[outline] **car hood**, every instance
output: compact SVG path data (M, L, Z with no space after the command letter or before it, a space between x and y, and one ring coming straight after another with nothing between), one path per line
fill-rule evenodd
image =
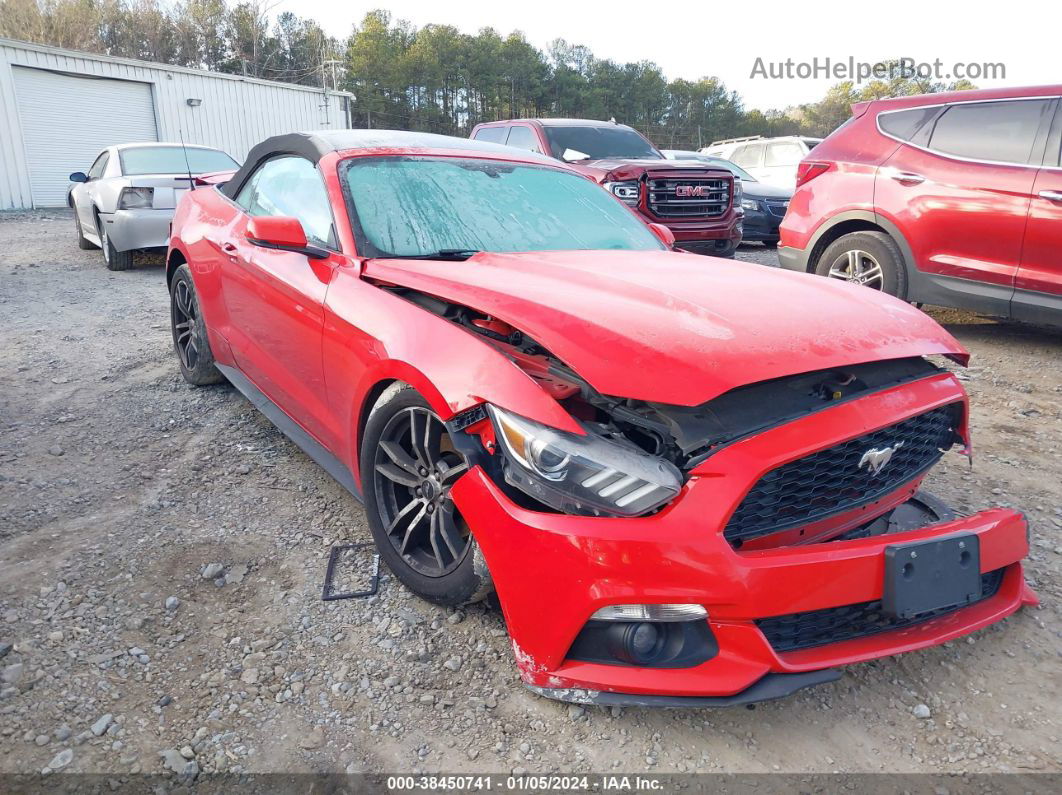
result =
M742 186L744 195L749 198L787 200L791 199L794 191L791 189L768 184L761 182L749 182L742 179Z
M600 181L613 180L635 179L647 172L711 172L715 175L732 176L732 172L724 168L696 161L676 161L664 159L634 159L608 158L575 162L570 164L573 168L596 178Z
M481 253L462 263L416 260L368 260L363 267L365 277L414 289L485 312L521 330L557 356L602 394L686 406L698 405L738 386L794 374L878 360L946 353L965 363L967 352L931 318L904 302L870 289L820 277L685 253L588 251L584 252Z

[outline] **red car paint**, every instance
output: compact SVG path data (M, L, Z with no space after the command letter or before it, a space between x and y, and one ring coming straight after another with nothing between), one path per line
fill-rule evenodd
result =
M676 245L700 253L730 256L742 239L741 222L743 214L739 202L732 202L726 212L720 216L683 219L662 217L654 212L649 202L646 182L651 179L706 178L726 179L732 186L736 182L731 172L702 164L664 159L662 154L659 159L612 158L572 162L567 164L574 170L592 179L599 184L635 180L642 184L636 209L647 221L667 226L675 236ZM536 142L536 152L549 153L551 149L544 126L558 120L538 119L521 119L517 120L478 124L469 136L474 140L485 130L525 128L531 132ZM579 123L591 126L605 126L603 122L587 120ZM677 189L693 187L680 185ZM688 193L691 198L697 194Z
M464 262L369 260L359 257L337 171L346 158L404 154L468 157L467 146L455 149L381 145L335 150L317 162L333 208L338 249L318 258L251 245L246 235L250 217L213 187L192 191L177 207L168 256L168 276L183 261L190 265L215 360L239 371L304 431L341 461L359 483L359 434L380 387L398 379L415 387L443 420L487 402L557 429L585 433L560 400L572 395L572 384L545 376L534 361L523 360L383 288L395 283L477 308L495 331L511 325L535 337L602 393L694 407L738 387L804 372L937 353L965 362L965 350L932 320L898 300L846 284L812 280L747 264L720 262L706 271L684 254L599 251L477 255ZM1026 520L1015 510L997 509L888 536L819 543L901 501L916 491L921 475L881 499L831 518L800 539L791 533L736 549L721 534L729 516L761 476L778 466L942 406L956 403L964 408L959 434L968 445L963 385L951 374L942 372L818 409L729 443L691 469L679 496L655 514L633 518L572 516L518 506L478 465L456 482L451 494L479 544L495 582L521 675L528 684L548 690L680 696L725 696L742 692L768 675L813 671L941 643L992 623L1037 600L1023 580L1020 561L1028 552ZM1006 570L998 592L976 604L906 628L790 652L776 652L755 623L757 619L881 599L885 546L905 541L949 536L960 531L980 538L981 571ZM567 660L572 640L596 609L613 604L703 604L720 651L703 665L665 670ZM474 157L541 164L542 159L492 149ZM497 452L489 419L468 427Z
M1032 88L1007 88L954 92L856 103L852 118L816 147L801 166L808 173L796 189L781 227L779 256L784 268L814 272L827 245L842 235L862 230L884 232L896 242L903 256L907 285L903 297L913 301L967 308L1034 322L1062 324L1062 171L1062 108L1058 107L1062 84ZM940 150L935 127L949 110L971 105L1006 107L1038 98L1046 103L1043 115L1029 133L1032 143L1021 163L958 156ZM887 132L881 122L895 113L920 109L940 110L906 139ZM1014 135L1013 126L999 126L999 144Z

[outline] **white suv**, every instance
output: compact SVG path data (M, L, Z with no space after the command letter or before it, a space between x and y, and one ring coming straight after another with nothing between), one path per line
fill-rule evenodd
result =
M797 165L822 139L803 136L791 136L771 138L752 136L717 141L699 150L703 154L724 158L740 166L762 182L791 190L795 188Z

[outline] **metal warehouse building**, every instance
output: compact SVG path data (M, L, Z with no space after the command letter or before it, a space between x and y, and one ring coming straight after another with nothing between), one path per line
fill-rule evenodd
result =
M65 206L69 173L87 170L100 150L109 145L138 141L178 141L182 131L185 142L219 147L241 161L253 145L271 135L307 129L348 128L350 94L276 82L54 48L0 38L0 209Z

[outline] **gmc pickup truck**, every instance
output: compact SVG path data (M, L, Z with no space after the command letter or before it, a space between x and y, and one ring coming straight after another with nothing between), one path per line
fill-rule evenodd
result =
M742 238L741 183L727 170L698 163L667 160L647 139L631 127L613 122L572 119L522 119L479 124L472 130L471 139L502 144L547 155L563 161L603 186L649 221L667 226L674 234L677 247L696 253L731 258Z

